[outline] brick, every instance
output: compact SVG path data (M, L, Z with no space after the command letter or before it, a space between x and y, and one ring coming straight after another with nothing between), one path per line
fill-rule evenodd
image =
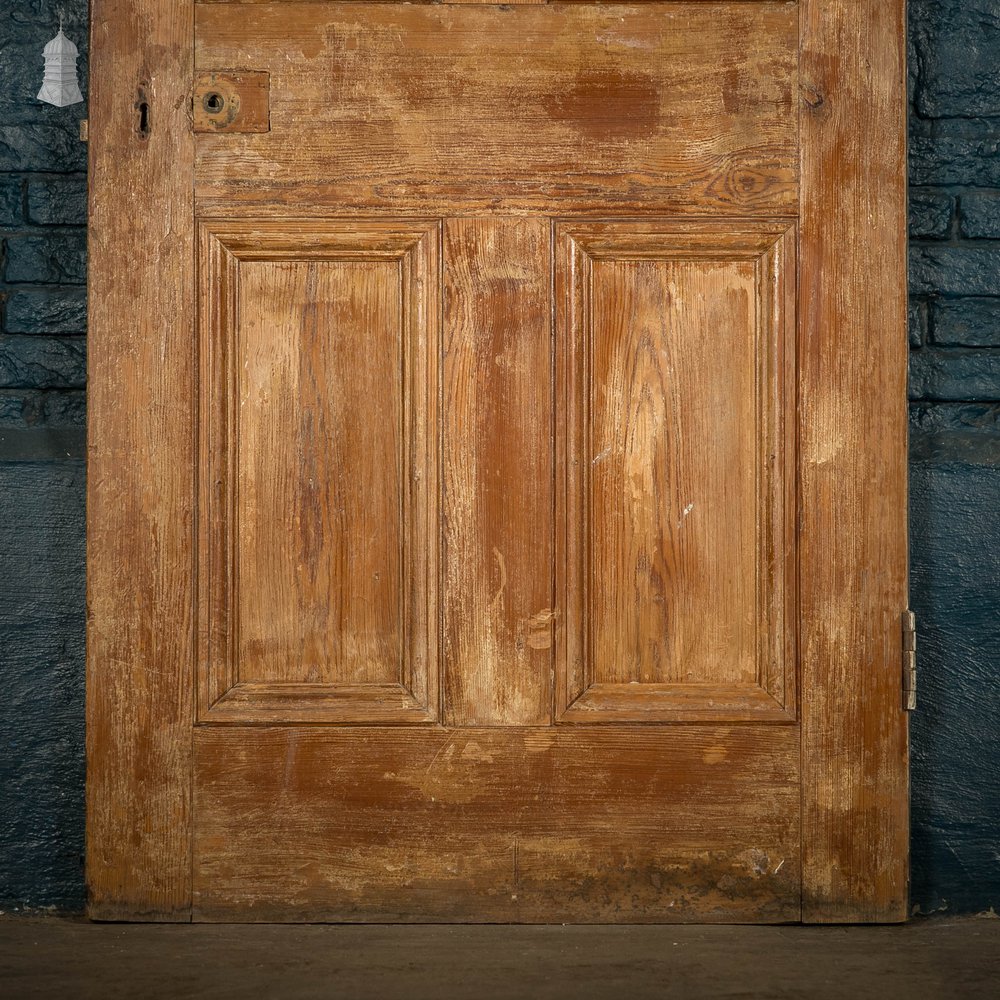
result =
M80 856L84 845L84 802L85 470L81 462L0 463L0 490L5 515L0 520L0 669L4 688L4 707L0 715L0 807L3 815L3 834L0 838L0 891L6 912L37 904L81 909L85 896Z
M23 223L23 183L20 177L13 176L0 176L0 226L14 226Z
M974 239L1000 239L1000 191L977 191L963 194L960 200L960 231L963 236Z
M945 346L983 347L1000 346L1000 299L988 298L966 298L966 299L936 301L931 305L930 324L930 339L935 344Z
M19 427L25 425L24 414L27 403L22 390L0 390L0 427Z
M1000 4L995 0L915 0L910 7L910 33L917 60L915 103L919 115L932 118L1000 115Z
M86 330L86 293L83 288L54 291L15 291L8 295L4 328L7 333L20 334L81 333Z
M86 427L87 417L86 392L81 390L63 390L54 392L44 392L40 394L39 404L34 412L38 415L34 422L39 425L58 427Z
M65 428L70 427L86 427L86 393L79 389L53 389L43 390L20 388L0 389L0 427L26 428L47 427Z
M911 119L909 165L909 176L912 186L938 186L961 185L984 187L1000 187L1000 120L975 119L967 120L948 120L929 122Z
M1000 295L1000 246L981 245L963 246L911 246L909 256L909 275L911 294Z
M43 236L17 236L8 238L5 277L7 283L38 283L83 284L86 279L86 234L81 232L47 234Z
M943 431L953 431L976 432L987 434L1000 435L1000 403L936 403L918 402L910 405L909 421L911 430L922 433L939 433Z
M87 222L87 187L85 174L66 177L43 177L30 179L28 186L27 206L29 219L32 223L40 225L81 225Z
M19 171L31 171L68 172L85 170L86 164L86 144L79 141L79 120L86 114L83 110L61 109L67 116L51 122L47 121L0 125L0 172ZM75 108L83 109L82 103Z
M918 614L921 709L912 715L913 858L911 904L923 911L946 907L948 913L974 912L980 902L1000 900L1000 869L996 856L996 802L1000 800L1000 742L997 738L997 685L1000 673L1000 519L996 516L1000 482L998 441L986 435L978 455L965 457L960 449L945 444L930 461L916 461L911 467L911 602Z
M909 235L914 238L943 238L949 234L954 208L954 198L945 192L933 189L914 188L910 190L909 207Z
M58 26L60 15L64 17L64 26L67 33L72 35L79 45L78 36L83 36L86 31L88 8L87 0L19 0L6 15L9 23L15 26L28 25L40 25L48 31L54 23Z
M910 398L914 400L1000 401L1000 352L987 350L975 351L933 351L925 349L910 354Z
M41 79L43 64L41 48L44 44L44 31L39 25L13 32L9 30L4 33L7 37L3 39L3 57L0 61L0 115L6 124L31 122L45 120L46 111L43 103L37 101L36 96Z
M926 340L927 322L927 306L926 302L910 299L908 310L908 337L910 347L919 348Z
M1 336L0 341L0 386L7 388L83 388L86 383L86 349L84 338L64 338L13 336Z

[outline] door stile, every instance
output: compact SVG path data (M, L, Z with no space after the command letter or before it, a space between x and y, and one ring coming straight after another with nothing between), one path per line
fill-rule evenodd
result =
M906 298L905 0L801 0L801 274L809 277L800 286L800 413L801 567L803 920L807 922L880 922L906 919L908 878L907 720L901 695L899 620L907 605Z
M194 335L193 146L188 99L193 72L194 6L191 0L93 0L91 7L91 58L94 65L89 106L89 325L87 551L88 569L87 694L87 875L90 917L103 920L186 921L191 913L191 765L194 633Z

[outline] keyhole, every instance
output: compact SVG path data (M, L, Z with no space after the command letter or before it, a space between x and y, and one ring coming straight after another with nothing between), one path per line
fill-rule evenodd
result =
M203 106L206 112L213 114L220 112L223 108L225 104L225 100L221 94L217 92L208 92L203 99Z
M137 89L136 100L134 108L137 113L136 130L140 138L147 139L150 134L150 109L144 84Z

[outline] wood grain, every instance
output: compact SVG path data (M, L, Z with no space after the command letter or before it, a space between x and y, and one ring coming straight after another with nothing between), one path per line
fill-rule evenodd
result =
M801 0L803 177L801 239L801 602L803 758L803 918L813 922L902 920L906 918L908 873L907 717L902 710L900 616L907 603L905 157L905 21L903 0Z
M402 373L411 367L404 359L399 264L391 261L264 262L248 262L239 268L237 349L232 365L236 376L236 553L239 676L241 680L336 684L392 683L401 677L404 636L404 517L405 462Z
M100 920L187 920L190 914L191 665L193 652L194 464L192 343L194 330L192 181L193 147L186 108L193 63L193 23L189 4L156 4L141 0L94 0L91 6L91 54L99 71L92 76L89 110L89 227L87 589L87 876L90 916ZM148 130L140 132L138 104L148 105Z
M446 720L453 725L547 725L551 719L552 628L552 537L551 242L547 219L448 219L443 240L445 347L443 421L444 520L443 591Z
M256 214L366 212L372 207L447 216L480 212L617 214L632 211L794 215L797 203L796 10L792 4L676 4L630 6L480 6L285 3L253 7L253 17L234 16L234 7L212 4L197 7L197 66L205 73L237 65L270 73L271 131L265 135L199 135L197 193L201 211Z
M195 870L195 915L198 920L479 921L673 922L677 921L780 922L798 919L798 733L793 727L758 726L653 728L599 728L377 729L201 728L196 735L197 770Z
M631 223L565 223L558 228L557 305L560 494L556 533L562 544L556 589L566 616L557 659L557 705L564 721L631 721L678 718L794 718L794 412L794 239L786 224L682 224L650 220Z
M313 224L211 223L202 227L202 375L201 454L206 473L202 480L201 676L199 718L222 721L427 721L437 716L437 423L439 328L438 226L431 222L317 223Z
M900 709L900 612L906 603L903 0L609 4L160 3L155 0L95 0L93 29L88 692L88 878L93 916L110 919L746 921L902 920L906 902L906 719ZM199 73L269 73L271 132L192 135L192 89Z

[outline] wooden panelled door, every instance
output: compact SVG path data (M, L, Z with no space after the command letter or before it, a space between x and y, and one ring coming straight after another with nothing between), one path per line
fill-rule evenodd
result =
M903 0L688 0L629 4L94 0L92 25L88 867L92 915L98 919L412 921L823 921L904 919L907 895L907 732L901 692L900 618L906 607Z

